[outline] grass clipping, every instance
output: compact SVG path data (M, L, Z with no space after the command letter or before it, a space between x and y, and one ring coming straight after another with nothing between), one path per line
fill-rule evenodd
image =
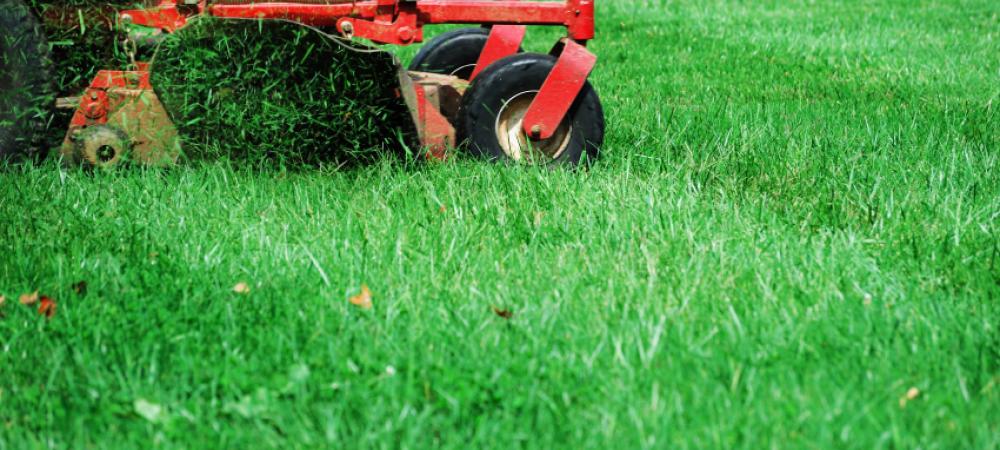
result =
M86 88L99 69L122 69L128 60L120 44L122 36L117 27L117 13L121 10L141 6L150 1L136 0L64 0L58 1L28 0L31 9L41 21L43 29L51 46L55 86L60 94L73 94Z
M347 50L316 30L285 22L229 21L203 18L167 38L157 51L154 59L152 83L182 135L185 158L195 160L223 157L242 162L275 161L308 164L366 162L388 152L397 153L413 144L415 133L405 102L398 96L397 65L392 55L384 52L362 53Z

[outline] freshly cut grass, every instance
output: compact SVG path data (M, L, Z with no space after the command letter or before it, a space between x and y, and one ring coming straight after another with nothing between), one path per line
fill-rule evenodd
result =
M380 155L401 153L416 146L414 124L399 91L397 66L391 54L364 49L364 53L349 50L316 30L284 22L227 21L202 19L169 37L159 48L154 58L152 83L181 133L185 155L192 159L225 157L245 162L330 163L369 162Z
M107 69L122 69L128 62L127 54L121 46L122 35L117 25L117 11L141 5L143 0L113 0L109 1L91 0L29 0L30 6L41 19L43 28L52 48L53 69L55 77L54 83L59 93L65 95L75 95L89 84L98 70Z
M169 170L90 173L50 165L0 170L0 293L8 296L0 324L0 447L343 448L977 448L1000 447L1000 121L997 117L1000 13L997 1L679 1L599 2L599 39L590 45L602 58L593 79L609 117L605 158L588 171L524 169L465 159L422 165L385 161L351 170L256 170L237 164L197 163ZM37 289L57 300L51 320L16 299ZM528 49L546 51L556 34L532 32ZM363 285L370 287L372 310L350 304ZM82 279L89 285L82 297L72 289ZM233 292L239 282L248 283L249 294Z

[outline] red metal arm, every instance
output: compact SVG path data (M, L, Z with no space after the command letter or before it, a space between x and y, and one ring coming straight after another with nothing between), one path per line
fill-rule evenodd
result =
M521 46L526 34L527 28L521 25L500 25L494 26L477 62L476 66L470 78L475 79L480 73L492 64L500 59L517 53Z
M558 60L526 113L523 124L525 132L534 139L547 139L552 137L582 90L597 61L597 56L578 43L567 39Z

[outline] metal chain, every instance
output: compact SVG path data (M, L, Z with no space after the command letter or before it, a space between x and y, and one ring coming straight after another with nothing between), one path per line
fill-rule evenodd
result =
M126 28L125 32L125 36L122 42L125 51L128 58L128 70L138 70L138 64L136 58L138 50L138 44L134 41L130 32Z

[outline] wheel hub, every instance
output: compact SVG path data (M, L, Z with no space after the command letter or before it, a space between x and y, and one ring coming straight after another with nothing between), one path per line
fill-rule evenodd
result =
M506 102L498 115L495 128L498 141L505 154L514 161L532 164L540 164L550 162L560 157L568 147L572 136L572 127L566 120L561 124L551 138L543 140L532 140L524 130L524 119L538 91L528 91L516 95Z
M108 168L113 167L122 162L130 148L128 136L120 130L109 126L94 126L83 130L74 136L75 150L77 158L86 164L93 167Z

